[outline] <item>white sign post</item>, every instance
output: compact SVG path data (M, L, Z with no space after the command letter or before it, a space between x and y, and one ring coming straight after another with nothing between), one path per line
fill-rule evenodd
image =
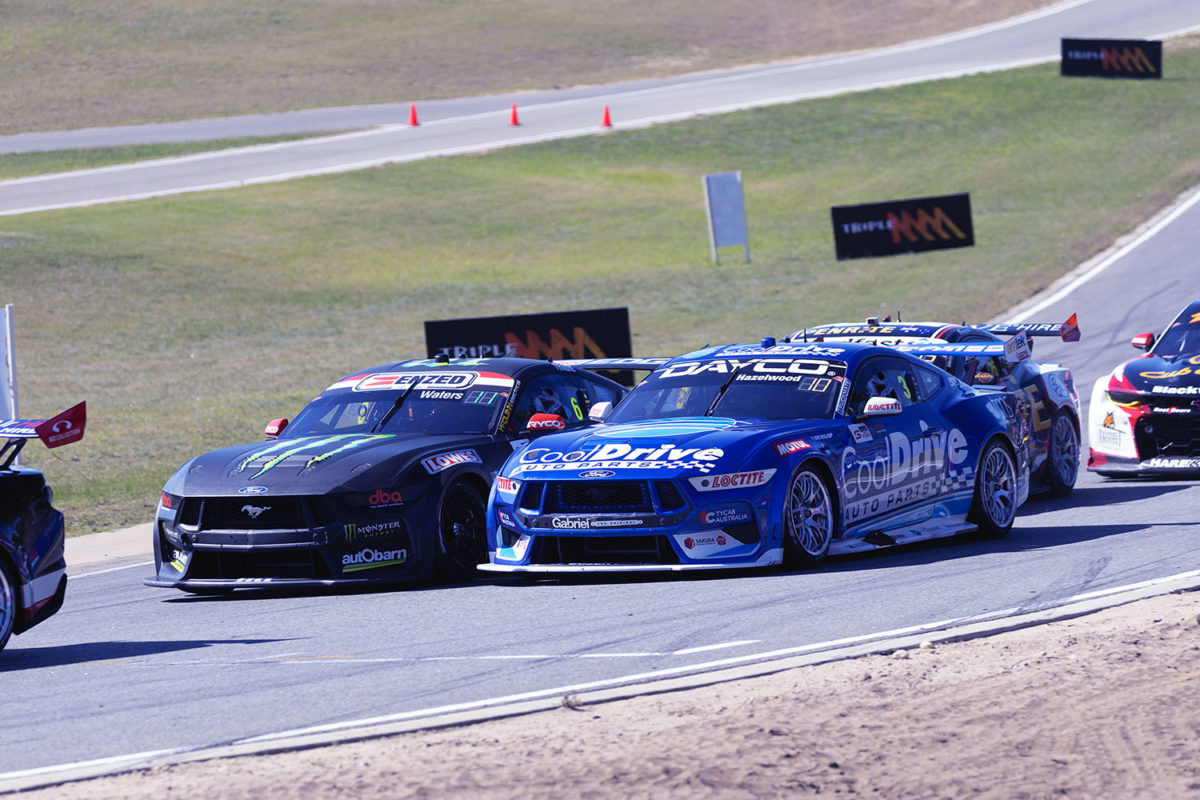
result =
M5 305L0 314L0 354L3 358L3 363L0 369L0 419L16 419L18 415L16 366L13 336L12 309L11 305Z
M745 262L750 263L750 255L741 171L706 175L703 180L712 258L715 263L719 263L718 248L729 246L740 246L744 248Z

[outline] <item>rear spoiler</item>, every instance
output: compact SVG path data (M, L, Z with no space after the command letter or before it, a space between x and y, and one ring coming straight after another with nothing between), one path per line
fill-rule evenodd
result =
M1012 363L1027 360L1030 356L1027 335L1023 330L1006 342L983 343L979 342L963 343L934 343L886 345L890 349L918 356L959 356L1000 357Z
M1003 323L979 324L969 326L998 335L1005 335L1012 336L1022 332L1029 336L1059 336L1063 342L1074 342L1080 340L1080 332L1077 321L1077 314L1073 313L1067 320L1061 323L1021 323L1017 324Z
M7 440L0 449L0 470L9 468L20 452L27 440L39 437L47 448L55 448L78 441L83 437L86 424L86 402L82 402L51 418L38 420L0 420L0 439Z
M557 360L553 363L585 368L589 370L624 370L653 371L660 368L670 361L671 357L613 357L608 358L566 359Z

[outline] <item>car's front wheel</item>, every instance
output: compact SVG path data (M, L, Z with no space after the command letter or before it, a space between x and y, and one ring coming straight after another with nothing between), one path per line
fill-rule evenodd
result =
M4 559L0 557L0 651L6 645L13 631L17 613L17 600L15 580L9 568Z
M435 565L435 572L442 578L464 578L474 573L476 565L486 560L486 548L485 505L482 496L474 486L465 481L458 481L451 485L443 495L438 518L438 538Z
M1076 483L1080 452L1079 436L1071 416L1067 411L1060 409L1054 415L1051 427L1047 461L1047 482L1054 497L1064 497L1070 494Z
M783 533L785 557L788 563L795 565L806 565L815 563L823 558L829 549L834 533L834 510L828 485L819 472L810 464L801 466L793 475L789 484L783 511Z
M998 438L988 442L980 459L976 480L975 493L969 518L977 527L979 537L997 540L1007 535L1015 517L1017 502L1017 473L1014 459L1008 448Z

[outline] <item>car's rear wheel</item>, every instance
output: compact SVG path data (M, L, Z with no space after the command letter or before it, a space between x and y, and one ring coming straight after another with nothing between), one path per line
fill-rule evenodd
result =
M976 479L975 493L968 519L978 526L977 536L989 539L1003 538L1010 530L1015 517L1017 502L1017 476L1015 462L1008 448L998 438L988 442L980 459Z
M788 563L795 565L806 565L815 563L823 558L828 551L834 532L834 510L828 485L820 473L810 464L801 466L792 476L785 501L782 520L785 557Z
M1070 494L1076 482L1080 453L1079 439L1073 419L1067 411L1059 409L1053 417L1048 451L1047 480L1052 496L1064 497Z
M458 481L451 485L443 495L438 518L438 537L435 570L439 576L446 578L464 578L474 573L476 565L486 560L485 504L480 493L473 485L465 481Z
M6 645L12 633L18 611L15 579L4 559L0 556L0 651Z

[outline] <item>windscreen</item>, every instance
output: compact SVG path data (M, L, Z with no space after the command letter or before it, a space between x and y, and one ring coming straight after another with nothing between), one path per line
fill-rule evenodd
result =
M1165 357L1200 353L1200 310L1196 306L1192 306L1179 316L1164 333L1162 337L1153 348L1153 354Z
M675 363L653 373L620 402L606 422L623 423L652 419L709 415L735 418L792 419L831 418L845 375L845 363L823 360L779 358L750 359L718 359Z
M493 434L513 388L513 380L509 376L447 371L434 373L397 373L362 376L336 384L309 403L284 431L284 438L336 434L369 433L408 434L472 433Z

